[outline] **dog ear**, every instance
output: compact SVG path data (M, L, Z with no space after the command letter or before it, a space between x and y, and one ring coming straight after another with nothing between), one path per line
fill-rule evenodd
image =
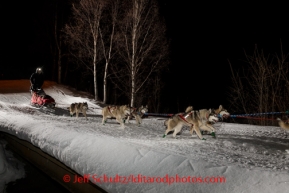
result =
M219 110L222 110L223 108L221 104L219 107Z

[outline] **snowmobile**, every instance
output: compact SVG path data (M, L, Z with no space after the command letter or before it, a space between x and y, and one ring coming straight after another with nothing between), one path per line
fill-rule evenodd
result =
M31 105L35 107L37 107L44 110L45 111L50 112L54 112L55 110L55 105L56 105L55 101L51 96L46 94L43 89L39 88L41 89L31 89L31 96L32 94L31 101Z

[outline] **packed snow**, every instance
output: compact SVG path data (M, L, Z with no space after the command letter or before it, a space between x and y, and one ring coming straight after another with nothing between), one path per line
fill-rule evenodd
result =
M48 114L30 105L29 80L1 80L0 85L0 131L8 133L29 142L60 161L84 177L89 175L89 180L108 192L144 192L148 193L159 192L220 192L224 193L239 192L245 192L280 193L289 191L289 133L276 126L260 126L222 122L215 123L217 139L213 138L209 135L205 135L206 140L201 140L195 135L191 136L187 127L184 127L180 135L175 138L170 135L162 139L165 130L164 123L165 118L148 116L139 127L133 119L122 129L115 119L108 119L106 124L102 126L101 103L96 102L85 93L77 91L66 86L47 81L44 85L44 91L56 100L56 109L55 114ZM5 185L9 182L25 176L23 166L14 159L12 153L5 149L5 141L0 141L0 189L3 190ZM73 102L87 102L89 107L87 121L81 114L78 118L70 116L67 108ZM104 181L105 176L114 178L120 175L119 181ZM217 108L219 104L211 108Z

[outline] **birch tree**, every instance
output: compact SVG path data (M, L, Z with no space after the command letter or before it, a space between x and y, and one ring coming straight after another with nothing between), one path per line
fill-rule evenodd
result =
M102 46L103 55L105 60L104 74L103 79L103 103L106 104L107 102L107 79L109 75L108 72L111 61L113 54L116 51L113 48L115 44L115 32L119 14L120 2L119 0L110 0L108 5L107 8L107 12L106 17L103 22L102 20L103 25L101 25L99 32L101 38L100 38Z
M136 95L142 91L146 85L149 78L151 78L152 73L160 69L163 65L168 53L168 45L165 34L166 30L164 21L159 16L158 4L156 0L126 0L123 5L125 6L119 29L120 29L117 40L118 53L121 58L120 65L113 65L114 79L112 79L116 86L125 93L129 93L130 103L131 107L135 105Z
M97 66L99 59L99 51L98 47L99 39L99 28L100 22L102 15L106 2L105 0L80 0L78 4L73 4L72 7L73 17L71 22L65 26L66 40L70 47L72 55L93 74L94 82L94 90L95 100L99 100L98 92L97 75Z

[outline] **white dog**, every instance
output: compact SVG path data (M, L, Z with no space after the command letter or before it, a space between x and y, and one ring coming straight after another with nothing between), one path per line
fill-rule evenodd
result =
M218 109L213 109L212 111L217 115L218 115L219 118L223 120L224 118L227 119L230 115L230 114L226 109L225 110L221 104ZM212 128L214 128L214 130L214 131L208 133L210 133L213 137L217 137L215 135L215 129L214 127L213 126L213 124L216 122L212 122L208 121L207 124L210 128ZM191 130L191 134L193 132L191 128L190 132ZM203 135L203 130L202 133Z

